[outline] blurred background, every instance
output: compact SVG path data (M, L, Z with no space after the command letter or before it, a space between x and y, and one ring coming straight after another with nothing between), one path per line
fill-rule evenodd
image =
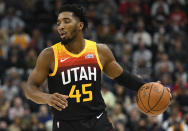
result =
M188 15L188 0L86 0L69 0L70 3L79 3L86 7L89 25L88 28L84 33L86 38L101 43L106 43L112 50L117 60L122 66L126 70L138 75L147 81L155 81L159 80L172 91L173 99L168 109L162 114L156 117L149 117L140 112L136 104L136 96L135 92L130 91L104 76L103 75L102 92L107 107L109 119L113 124L117 131L188 131L188 67L188 23L187 19ZM49 108L45 105L38 105L30 101L25 98L22 89L26 84L27 77L35 65L37 57L41 51L43 49L57 43L60 39L56 30L56 14L59 8L64 4L64 0L0 0L0 131L52 131L52 117ZM47 81L41 86L41 90L47 92Z

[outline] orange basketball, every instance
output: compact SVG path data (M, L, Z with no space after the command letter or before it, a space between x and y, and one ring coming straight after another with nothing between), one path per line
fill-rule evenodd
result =
M170 102L170 93L168 89L161 84L157 82L150 82L145 84L138 90L137 97L137 104L139 108L141 111L142 112L147 115L151 115L153 116L158 115L164 112L167 108Z

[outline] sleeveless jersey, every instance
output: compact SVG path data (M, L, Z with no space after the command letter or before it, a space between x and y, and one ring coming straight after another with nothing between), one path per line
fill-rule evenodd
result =
M54 71L49 75L48 79L48 83L49 93L53 93L57 92L69 96L68 101L68 107L59 111L54 108L52 108L54 115L55 119L60 120L75 120L82 119L89 116L96 115L105 110L105 106L104 101L101 94L101 74L102 66L99 59L96 42L85 40L85 46L83 50L78 54L74 54L68 51L61 42L56 44L52 46L54 53L55 60L55 64Z

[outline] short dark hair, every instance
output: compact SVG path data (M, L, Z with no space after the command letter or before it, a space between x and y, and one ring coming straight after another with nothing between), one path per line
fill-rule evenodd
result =
M59 8L58 15L63 12L68 11L69 12L73 12L75 16L79 18L80 21L84 23L84 25L83 29L86 29L88 25L88 23L86 13L84 9L81 5L77 5L73 4L74 5L69 4L65 4L67 5L63 5L60 9Z

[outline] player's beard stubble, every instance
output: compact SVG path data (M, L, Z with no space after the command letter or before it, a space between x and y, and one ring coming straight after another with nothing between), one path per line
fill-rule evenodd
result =
M77 32L76 25L73 30L70 34L72 34L72 37L70 38L65 38L61 40L61 44L66 45L73 41L74 40L76 36L78 31Z

